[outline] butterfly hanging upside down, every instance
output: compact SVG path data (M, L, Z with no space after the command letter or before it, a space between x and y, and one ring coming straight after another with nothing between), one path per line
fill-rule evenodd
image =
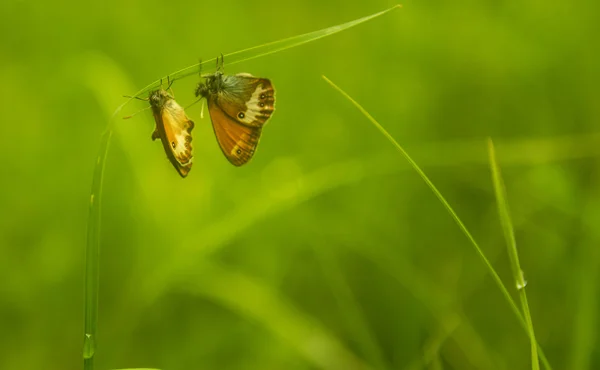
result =
M182 177L186 177L191 169L193 156L191 143L192 139L191 133L195 123L187 117L183 109L168 92L162 88L152 91L149 96L149 100L155 120L156 124L155 130L152 134L152 140L160 139L166 152L167 156L175 168Z
M275 92L270 79L259 78L246 73L242 73L234 75L226 75L222 72L223 60L221 55L221 65L219 69L219 61L217 57L217 70L214 74L204 75L205 81L198 84L195 93L197 97L206 99L214 131L220 147L228 161L236 166L240 166L250 161L257 147L263 127L274 112Z
M192 153L192 138L191 133L195 123L187 117L183 109L167 91L170 87L173 81L168 81L168 85L167 90L163 89L161 80L161 88L149 92L149 97L145 99L137 97L137 99L149 101L154 117L156 126L152 134L152 140L160 139L169 160L181 176L185 178L191 169L193 156ZM133 116L127 116L126 118L130 118Z

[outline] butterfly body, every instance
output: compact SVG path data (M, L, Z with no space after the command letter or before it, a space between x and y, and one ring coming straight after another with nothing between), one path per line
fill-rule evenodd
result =
M194 122L187 117L183 109L168 92L162 89L150 91L149 100L155 120L156 126L152 136L153 140L160 139L167 155L171 163L182 177L186 177L191 169L192 165L192 148L191 144L192 140L191 132L194 127Z
M256 77L246 73L234 75L225 75L220 70L213 74L205 76L206 80L198 85L196 92L196 97L202 97L206 99L214 131L220 146L227 159L235 166L240 166L246 163L252 158L257 146L264 126L274 111L275 93L271 80Z

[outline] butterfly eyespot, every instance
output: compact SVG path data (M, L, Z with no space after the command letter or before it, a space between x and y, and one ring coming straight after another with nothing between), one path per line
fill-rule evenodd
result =
M242 112L241 112L239 113L238 114L238 118L243 119L245 116L246 115Z
M236 152L239 156L241 154L241 150L239 149L238 148Z
M260 102L259 105L260 107L264 107L266 105L262 102Z
M171 142L171 145L174 149L176 145L175 142Z
M264 93L260 95L260 99L265 99L266 97L266 96Z

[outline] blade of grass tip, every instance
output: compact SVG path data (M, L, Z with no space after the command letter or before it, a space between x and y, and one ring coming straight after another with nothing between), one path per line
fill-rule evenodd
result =
M292 37L235 52L224 56L231 59L227 64L232 64L267 55L280 51L305 44L345 30L383 15L393 10L401 8L403 5L398 4L385 10L345 23L320 30ZM251 55L246 56L247 53Z
M497 273L469 231L453 209L435 186L421 169L408 154L388 132L385 128L378 123L364 108L349 95L325 76L322 76L326 82L354 105L394 146L410 164L440 201L473 246L508 303L511 309L525 330L528 332L527 324L516 304ZM541 348L538 343L539 356L547 369L551 368Z
M402 8L402 5L398 4L385 10L348 22L323 29L263 44L227 54L223 55L228 66L229 65L239 63L271 54L305 44L334 34L348 29L381 16L396 9ZM187 67L168 75L172 81L198 74L200 65L202 65L202 70L207 72L215 70L215 58L213 58ZM160 79L148 85L132 96L137 97L144 93L159 86L161 80L167 80L167 75Z
M499 216L504 234L511 263L511 267L519 294L520 299L531 342L531 357L533 370L539 370L539 362L535 336L525 288L526 284L519 260L514 232L514 229L510 215L507 201L505 187L497 161L494 146L490 137L488 143L489 158L492 175L492 179L495 191Z

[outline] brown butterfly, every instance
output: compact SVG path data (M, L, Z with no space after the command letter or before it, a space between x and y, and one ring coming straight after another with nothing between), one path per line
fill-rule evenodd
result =
M148 99L155 119L156 126L152 136L152 140L160 139L162 143L168 158L178 172L182 177L186 177L191 169L193 156L191 143L192 139L191 132L194 127L194 122L187 117L183 109L166 90L161 88L150 92Z
M209 112L217 140L226 158L235 166L240 166L248 162L252 157L258 144L263 127L274 112L275 96L274 87L269 79L255 77L246 73L231 75L225 75L218 67L216 73L203 76L206 80L198 84L195 93L197 97L206 98ZM221 68L223 63L221 58Z

